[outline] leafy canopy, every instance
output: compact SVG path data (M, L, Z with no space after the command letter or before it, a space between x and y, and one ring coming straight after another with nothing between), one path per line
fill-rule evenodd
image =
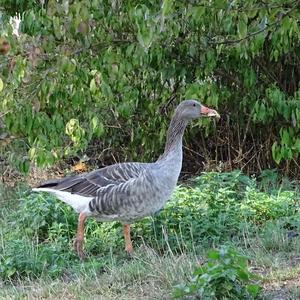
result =
M278 164L283 161L292 161L298 157L300 150L299 130L300 126L299 77L299 1L274 0L263 2L257 0L228 2L223 0L186 2L168 0L136 1L47 1L43 4L39 1L0 1L2 13L0 24L0 34L10 45L9 51L0 57L1 131L15 137L5 150L7 158L24 172L28 169L30 160L35 162L40 166L51 165L54 161L88 150L93 143L98 150L111 149L121 159L138 159L147 160L157 156L163 146L167 123L164 113L169 112L178 99L195 98L208 105L218 109L223 117L218 126L214 141L203 145L193 142L191 138L199 134L198 127L191 129L186 139L190 148L216 161L229 159L233 167L244 165L251 169L267 166L272 159ZM20 37L14 36L7 17L21 12ZM204 130L202 140L212 132L212 124L203 119L200 123ZM253 151L259 152L257 161L253 160Z

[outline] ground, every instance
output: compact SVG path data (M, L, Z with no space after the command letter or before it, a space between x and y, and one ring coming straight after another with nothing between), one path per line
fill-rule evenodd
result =
M260 276L260 284L262 288L261 299L300 299L300 278L299 195L298 184L289 184L285 187L276 185L270 189L257 184L256 180L245 176L238 172L229 173L207 173L198 178L190 185L181 185L176 191L174 197L162 212L155 217L137 222L132 229L135 250L132 256L125 255L121 225L111 223L101 224L91 221L87 222L86 248L87 258L83 263L77 258L71 246L76 228L76 214L64 204L46 195L31 194L27 185L15 189L0 187L2 202L0 226L0 299L75 299L136 300L140 299L157 300L171 299L175 285L189 281L195 268L207 262L207 251L223 244L234 246L240 253L249 257L249 270ZM242 215L249 219L244 220Z
M65 274L62 278L54 280L30 280L23 282L14 282L13 285L6 285L2 284L0 294L1 299L92 299L115 300L137 300L141 299L154 300L172 300L169 290L175 280L184 277L184 275L193 269L195 262L200 263L198 259L194 257L189 257L183 254L179 256L174 256L170 254L166 257L157 256L154 251L143 246L134 257L123 263L121 267L112 265L109 269L103 270L93 270L94 274L94 278L77 277L76 274ZM259 274L264 273L264 294L263 299L277 300L300 299L300 265L286 269L280 268L277 270L273 268L266 268L252 267Z

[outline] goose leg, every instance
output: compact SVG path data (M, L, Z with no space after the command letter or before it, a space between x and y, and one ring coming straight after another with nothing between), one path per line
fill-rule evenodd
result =
M125 251L129 253L132 253L133 252L133 248L131 239L130 234L130 225L128 224L124 224L123 226L123 230L125 241Z
M80 213L79 216L78 222L77 233L76 238L74 242L74 249L77 253L80 259L83 260L85 256L83 250L84 229L84 224L86 217L87 216L83 213Z

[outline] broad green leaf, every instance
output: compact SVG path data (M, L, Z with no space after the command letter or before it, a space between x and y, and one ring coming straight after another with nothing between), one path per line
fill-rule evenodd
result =
M67 135L71 135L80 127L78 119L70 119L68 123L66 125L66 133Z
M238 34L240 38L244 38L247 34L247 24L242 20L240 20L238 24Z
M103 81L101 85L101 89L104 96L111 99L113 98L113 96L110 85L108 84L104 81Z
M173 4L173 0L163 0L162 7L162 15L165 16L169 14L171 12Z
M91 125L92 133L97 137L99 137L103 135L104 131L104 127L103 123L99 121L98 117L94 116L91 120Z
M141 46L146 50L151 46L153 39L153 29L151 27L145 28L147 27L143 28L142 28L138 31L137 38Z
M280 148L278 147L278 143L276 142L274 142L272 146L272 156L274 160L278 165L282 159Z
M91 120L91 124L93 132L94 132L97 127L99 123L99 121L97 117L95 115Z
M219 259L220 257L220 255L218 251L214 250L210 250L207 255L208 257L208 258L212 259L216 260L214 259Z
M96 83L94 77L90 82L90 90L93 94L94 93L98 90L97 89Z
M230 31L232 27L233 22L232 21L232 16L226 16L223 21L223 25L225 32L230 32Z
M239 278L245 281L248 281L249 280L249 276L248 272L247 272L244 270L238 270L237 273Z
M300 139L298 138L297 138L294 145L295 149L299 154L300 152Z
M259 285L255 284L248 284L246 287L247 290L250 295L255 298L257 297L261 289L261 287Z
M62 28L60 24L60 19L57 17L53 17L53 23L54 33L57 39L61 39L62 35Z

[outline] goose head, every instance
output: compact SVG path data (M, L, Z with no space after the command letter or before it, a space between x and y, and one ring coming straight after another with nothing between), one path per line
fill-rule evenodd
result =
M195 100L185 100L180 103L177 108L175 113L179 118L187 121L195 119L202 117L214 117L219 119L221 117L220 116L217 111L209 108L203 105L197 101Z

